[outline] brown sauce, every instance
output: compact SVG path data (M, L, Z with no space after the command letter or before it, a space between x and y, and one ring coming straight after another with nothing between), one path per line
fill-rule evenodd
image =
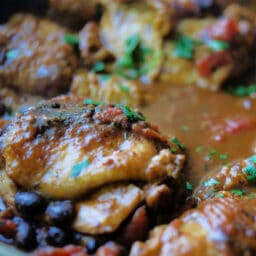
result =
M166 133L170 136L176 136L186 147L188 158L186 171L189 179L196 186L204 176L211 170L226 163L252 155L256 152L256 100L252 97L245 97L241 98L230 95L224 92L213 93L190 87L182 86L172 86L167 84L160 87L157 84L155 95L159 94L151 105L146 107L142 110L148 120L159 125L162 131Z

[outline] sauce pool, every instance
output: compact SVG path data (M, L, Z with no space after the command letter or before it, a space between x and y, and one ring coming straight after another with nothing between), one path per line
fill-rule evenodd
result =
M141 110L149 121L158 124L161 131L166 133L171 137L176 137L186 146L187 160L186 174L189 181L195 186L199 184L200 180L212 170L218 167L233 161L250 156L256 153L256 99L249 97L236 97L223 92L217 92L215 93L202 90L198 88L187 86L174 86L166 84L156 86L155 98L152 103Z

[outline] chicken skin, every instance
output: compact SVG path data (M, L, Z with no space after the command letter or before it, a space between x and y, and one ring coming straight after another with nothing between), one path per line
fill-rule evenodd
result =
M141 106L147 102L148 95L143 84L138 81L129 80L119 76L115 75L110 75L98 74L81 69L74 74L70 90L72 94L85 97L90 98L97 101L101 101L109 103L119 103L127 105L131 107L137 107Z
M252 199L228 195L223 198L214 198L204 201L195 209L189 210L166 226L156 228L152 233L151 237L146 243L137 242L133 245L130 256L164 256L168 255L179 256L208 256L221 255L225 256L238 255L254 255L256 251L256 223L255 219L256 209L255 207L256 199Z
M251 196L255 193L255 189L254 185L256 181L255 164L256 166L256 157L253 156L246 159L239 160L212 171L210 174L204 177L200 184L195 190L193 195L195 199L199 202L206 200L208 198L216 196L223 196L226 190L236 195L237 194L241 196Z
M57 199L76 198L100 186L111 183L130 180L145 181L152 181L163 180L167 177L178 178L184 161L184 155L171 153L167 138L160 133L156 127L146 122L143 116L123 105L107 105L93 102L89 100L84 102L77 98L67 96L47 101L17 116L2 137L3 143L2 149L6 164L6 171L9 177L17 184L25 189L38 191L44 196Z
M63 28L53 22L46 19L42 19L31 15L17 14L10 19L8 23L0 26L0 55L2 56L0 66L0 87L12 87L22 92L46 96L54 96L68 89L69 84L71 81L72 73L76 65L76 59L71 45L65 43L64 38L67 31Z

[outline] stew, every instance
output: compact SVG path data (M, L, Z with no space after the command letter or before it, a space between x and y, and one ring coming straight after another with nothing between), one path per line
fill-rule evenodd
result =
M12 0L0 2L0 229L0 254L46 256L62 255L129 256L242 255L256 255L256 188L256 75L256 5L255 1L224 0L113 0L55 0L21 1Z

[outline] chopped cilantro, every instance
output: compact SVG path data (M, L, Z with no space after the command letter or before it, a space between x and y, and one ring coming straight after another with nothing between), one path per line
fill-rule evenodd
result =
M87 160L83 161L77 164L72 167L71 178L75 178L79 176L84 168L87 168L90 164L91 163Z
M226 154L220 154L219 157L220 160L227 160L228 159L228 155Z
M251 199L251 200L256 198L256 193L252 193L248 195L248 198Z
M172 141L175 145L177 145L180 150L185 151L186 149L186 148L175 136L174 138L173 136Z
M125 49L124 56L117 61L114 72L118 75L122 77L124 77L128 79L134 79L138 78L147 73L156 66L156 60L158 60L158 54L151 49L141 44L140 35L139 37L138 33L127 38L125 42ZM150 61L145 61L150 58Z
M256 164L256 155L254 155L250 157L249 160L251 162Z
M181 128L182 131L186 132L190 130L190 127L185 125L184 124Z
M249 165L244 168L243 169L244 173L247 175L246 178L247 180L255 183L256 181L256 167L253 165Z
M235 87L231 86L229 86L226 88L227 92L228 92L233 95L236 96L240 97L249 96L252 94L256 93L256 84L252 84L248 86L239 85Z
M115 106L122 109L123 112L127 117L130 121L145 121L145 117L141 114L135 111L131 110L128 106L121 104L116 104Z
M217 150L213 149L211 149L208 153L209 156L212 156L217 154L218 153Z
M174 49L174 53L176 57L181 57L187 59L192 59L193 55L193 52L195 47L197 43L197 41L187 36L183 35L179 36L175 43Z
M140 38L138 34L135 34L133 35L128 38L127 39L125 43L126 49L126 53L132 55L139 45L140 43Z
M130 93L130 89L127 85L123 84L120 84L119 86L121 90L122 91L128 94Z
M221 198L224 198L224 194L222 193L217 193L216 192L215 197Z
M89 99L86 99L82 102L86 105L96 105L97 106L102 104L102 102L95 101L91 99L87 98Z
M105 67L105 63L101 61L96 61L94 65L91 70L94 72L99 72L104 71Z
M231 192L233 195L238 196L242 196L246 194L248 192L244 189L232 189Z
M202 152L205 148L204 146L198 146L195 150L196 153Z
M230 47L229 43L225 42L226 41L216 40L210 40L206 42L207 46L214 51L220 51L228 49Z
M99 74L99 78L100 82L103 82L109 80L111 77L111 75L107 74Z
M170 152L173 154L177 153L177 150L174 148L170 148Z
M186 182L186 189L189 190L193 190L193 187L191 183L190 182Z
M14 50L10 50L6 52L6 58L9 60L13 60L19 57L21 53L20 50L16 49L12 49Z
M208 180L204 182L203 181L203 186L208 187L209 186L216 185L220 185L220 182L217 180L213 178L212 178Z
M69 33L64 36L64 41L69 44L73 46L78 46L79 42L79 37L76 35Z
M206 160L211 160L213 156L214 156L218 154L217 150L213 149L209 150L205 157Z

